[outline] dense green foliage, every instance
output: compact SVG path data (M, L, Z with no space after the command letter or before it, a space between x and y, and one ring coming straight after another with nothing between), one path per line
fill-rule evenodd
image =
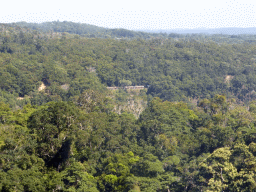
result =
M241 43L233 40L239 37L215 36L179 36L162 34L155 38L148 39L134 35L132 39L88 38L82 35L87 29L83 24L80 28L70 22L53 22L54 32L32 31L43 26L23 23L24 27L4 24L0 26L0 191L87 191L91 192L104 191L128 192L205 191L255 191L256 145L256 105L255 101L256 65L255 44L246 40L246 36L241 36ZM128 85L144 85L147 89L137 90L128 90L122 89L111 91L107 90L106 86L115 86L124 87ZM130 32L123 30L110 30L113 37L120 37L119 32L132 36ZM47 23L44 30L52 30ZM92 33L99 29L91 27Z
M211 100L205 99L199 102L198 106L190 107L183 102L174 103L155 98L151 101L138 120L131 114L125 113L117 114L111 111L105 99L100 95L91 91L82 93L79 99L80 105L75 105L70 102L49 102L39 107L28 105L24 106L22 110L12 111L6 104L2 103L0 116L1 122L0 153L1 159L0 168L0 191L121 191L241 191L252 191L256 189L255 180L256 130L255 126L256 116L254 102L250 105L249 109L239 105L221 95L217 95ZM94 95L95 106L90 105L91 101L87 99L89 95Z
M67 101L76 99L87 88L104 91L104 86L121 86L123 81L129 82L133 85L140 85L149 86L147 94L153 97L157 96L165 100L174 101L180 100L187 101L187 98L210 98L217 94L226 94L229 98L233 97L240 101L249 101L255 98L256 83L255 74L255 44L244 40L240 43L221 43L219 39L214 36L204 37L193 35L177 39L160 37L147 40L142 38L130 40L120 39L122 40L95 38L87 38L67 33L43 33L26 28L12 27L2 24L0 31L0 52L1 56L0 77L0 99L14 107L28 103L40 105L47 102L57 100ZM47 87L45 93L37 91L43 81ZM25 100L15 101L18 96L22 97L27 96ZM59 22L59 26L66 26L65 22Z

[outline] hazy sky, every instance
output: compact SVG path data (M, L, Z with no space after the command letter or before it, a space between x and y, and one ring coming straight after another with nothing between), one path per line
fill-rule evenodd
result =
M209 28L232 27L256 27L256 0L170 0L156 0L152 1L136 0L128 0L124 1L116 0L72 0L68 1L50 0L39 1L25 0L6 0L0 3L1 8L0 13L0 23L7 23L20 21L33 22L58 21L70 21L91 24L104 27L115 28L138 29L163 29L186 28Z

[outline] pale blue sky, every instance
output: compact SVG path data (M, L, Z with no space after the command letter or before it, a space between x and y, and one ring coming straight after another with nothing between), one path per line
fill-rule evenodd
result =
M21 21L32 22L58 21L70 21L91 24L104 27L115 28L138 29L157 29L194 28L210 28L233 27L256 27L256 0L181 0L156 0L152 1L136 0L128 0L124 1L116 0L76 0L66 1L46 0L42 1L22 0L4 0L0 5L0 22L5 23Z

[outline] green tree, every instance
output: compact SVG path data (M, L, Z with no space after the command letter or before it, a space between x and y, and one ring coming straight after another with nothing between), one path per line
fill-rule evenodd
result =
M76 128L76 119L78 116L78 110L72 103L60 102L51 102L43 106L33 113L28 120L28 127L31 131L31 133L36 135L37 140L38 144L37 152L39 156L43 158L48 164L54 163L56 167L59 167L61 162L62 162L68 158L70 152L71 138L72 134ZM61 159L53 159L54 157L56 158L57 153L61 148L65 154L62 155Z

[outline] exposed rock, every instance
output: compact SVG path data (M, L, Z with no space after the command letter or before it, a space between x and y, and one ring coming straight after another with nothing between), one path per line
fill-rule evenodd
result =
M46 87L46 86L42 81L42 83L38 89L38 91L41 91L45 89Z
M234 77L235 76L227 75L225 78L224 82L227 83L229 83Z

